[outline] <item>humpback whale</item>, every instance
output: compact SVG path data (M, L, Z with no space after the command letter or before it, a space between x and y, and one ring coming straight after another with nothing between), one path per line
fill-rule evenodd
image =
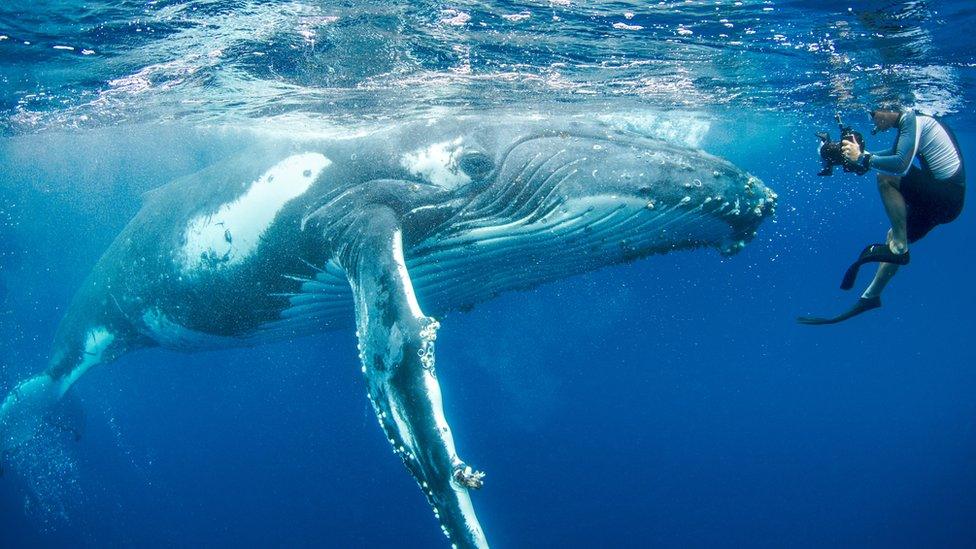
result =
M658 140L583 118L470 117L415 122L301 146L271 147L226 160L146 193L141 209L109 246L73 299L57 331L47 370L14 386L0 407L0 451L15 451L32 438L47 415L88 370L146 346L189 350L251 345L354 326L367 394L383 432L425 495L449 542L455 547L488 547L469 494L483 485L485 475L460 458L443 406L435 358L436 336L443 313L464 309L503 293L660 253L706 246L733 255L754 237L763 220L774 214L776 194L756 178L727 161L700 150Z

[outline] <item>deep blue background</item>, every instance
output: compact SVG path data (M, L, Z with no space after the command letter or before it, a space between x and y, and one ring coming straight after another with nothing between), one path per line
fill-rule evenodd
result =
M864 244L882 239L888 226L871 177L816 178L811 126L740 114L717 118L704 146L760 176L781 194L778 215L740 255L725 260L711 250L655 257L503 297L441 321L437 366L461 456L488 473L486 487L473 498L490 541L497 547L592 546L972 546L976 541L976 416L973 335L973 213L969 210L913 247L913 262L891 283L882 309L833 328L796 325L796 314L840 312L857 297L837 290L840 274ZM444 540L419 490L390 450L367 404L351 331L250 349L192 354L145 350L92 372L76 387L87 415L87 436L78 444L62 441L45 455L58 463L34 465L34 481L13 473L0 480L0 546L233 546L438 547ZM49 136L8 139L0 146L5 196L22 225L4 245L7 292L2 318L7 385L42 368L58 317L90 266L138 206L139 191L200 167L242 145L242 137L148 127L88 133L85 141ZM976 135L961 121L955 125L967 157L976 159Z

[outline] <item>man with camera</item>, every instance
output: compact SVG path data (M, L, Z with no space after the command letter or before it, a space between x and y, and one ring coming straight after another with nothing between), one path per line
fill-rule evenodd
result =
M834 318L800 317L798 321L805 324L833 324L881 306L880 295L899 267L909 262L908 246L923 237L937 225L951 222L962 212L965 190L965 174L961 151L950 129L937 119L887 101L869 111L875 127L871 135L896 128L898 133L893 147L887 151L872 153L863 150L856 140L843 136L840 146L847 171L865 172L870 169L878 170L877 182L883 203L891 224L886 243L868 246L846 273L840 288L847 289L853 287L859 267L865 263L878 262L879 266L872 282L850 310Z

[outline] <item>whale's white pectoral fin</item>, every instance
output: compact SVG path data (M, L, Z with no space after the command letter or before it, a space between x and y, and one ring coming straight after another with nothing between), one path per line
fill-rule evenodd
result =
M347 234L356 235L339 253L339 261L347 273L355 302L360 355L369 390L369 396L386 436L424 491L445 533L453 545L460 547L488 547L472 506L468 490L480 487L484 474L473 470L461 461L456 453L451 430L444 416L440 389L434 367L434 341L439 323L423 313L417 301L405 262L399 223L394 212L387 207L373 206L357 215Z

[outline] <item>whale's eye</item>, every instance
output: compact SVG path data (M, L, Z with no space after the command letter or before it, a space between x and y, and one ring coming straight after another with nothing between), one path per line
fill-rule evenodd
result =
M463 154L459 161L459 168L474 180L482 179L488 175L494 168L494 162L488 155L482 152L468 152Z

